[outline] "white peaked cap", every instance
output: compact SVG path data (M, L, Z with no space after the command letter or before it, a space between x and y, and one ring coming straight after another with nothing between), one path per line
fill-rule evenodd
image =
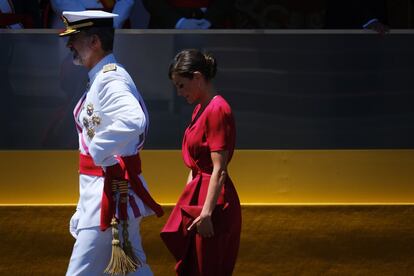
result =
M84 11L63 11L62 15L67 19L69 23L72 23L78 21L90 19L102 19L106 18L110 19L118 16L118 14L111 13L99 10L86 10Z
M79 32L83 29L93 27L113 27L113 18L118 16L118 14L111 13L98 10L86 10L84 11L63 11L62 16L66 29L58 35L62 36L66 36L74 34Z

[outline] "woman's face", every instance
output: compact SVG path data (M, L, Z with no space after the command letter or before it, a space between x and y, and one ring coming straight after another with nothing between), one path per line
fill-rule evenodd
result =
M188 78L182 77L176 74L172 74L172 80L176 88L177 92L178 95L184 97L190 105L191 104L198 102L198 101L200 97L200 82L198 74L194 74L194 76L192 79Z

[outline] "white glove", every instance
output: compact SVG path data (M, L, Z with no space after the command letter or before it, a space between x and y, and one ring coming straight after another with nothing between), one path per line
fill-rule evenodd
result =
M211 25L211 24L208 20L204 19L195 19L189 18L191 19L186 18L182 18L178 20L175 26L176 29L208 29Z
M78 234L77 230L77 226L79 221L79 213L77 210L73 215L70 220L69 227L69 231L74 238L77 239L77 234Z

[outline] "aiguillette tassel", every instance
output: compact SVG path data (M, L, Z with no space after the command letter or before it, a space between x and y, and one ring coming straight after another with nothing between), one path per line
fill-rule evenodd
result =
M110 261L107 267L104 272L112 276L117 275L125 275L128 273L136 271L137 266L131 258L127 256L121 247L119 239L118 227L118 223L115 217L111 221L113 240L112 238L112 253Z
M126 255L121 246L119 238L118 222L115 216L111 219L112 233L112 252L110 261L107 267L104 272L112 276L117 275L125 275L131 272L135 272L137 267L136 263L129 257ZM116 193L119 187L118 186L120 181L113 181L112 186L114 206L116 205Z
M123 245L123 249L126 255L135 263L136 269L137 269L143 266L141 262L134 252L133 248L129 240L128 225L127 221L123 221L122 228L123 226L123 238L124 240Z

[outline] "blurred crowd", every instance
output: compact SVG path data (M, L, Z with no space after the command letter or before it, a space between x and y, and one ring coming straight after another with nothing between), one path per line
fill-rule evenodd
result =
M302 0L289 1L285 0L144 0L0 0L0 28L18 29L23 28L63 28L61 17L62 11L103 10L119 14L114 23L114 28L151 29L211 29L224 28L247 29L319 29L323 28L356 29L362 28L373 29L381 33L388 32L388 15L387 0L351 0L347 1L329 0L314 0L310 1ZM412 9L412 0L406 0L407 6Z

